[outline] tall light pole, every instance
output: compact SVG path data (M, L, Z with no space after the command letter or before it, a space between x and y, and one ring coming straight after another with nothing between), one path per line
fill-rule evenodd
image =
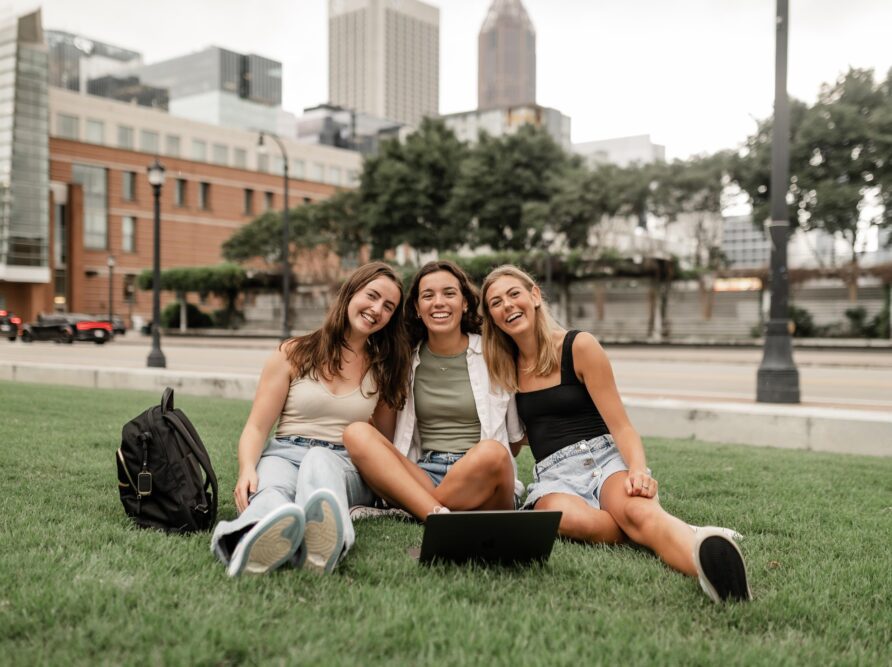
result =
M153 253L153 305L152 328L152 348L147 359L147 367L166 368L166 360L160 346L160 197L165 178L165 168L157 159L147 168L148 179L153 189L154 199L154 230Z
M116 262L113 255L109 255L107 259L107 264L109 272L109 288L108 292L109 294L109 322L114 330L113 318L114 314L113 307L113 275Z
M792 345L788 324L788 306L789 276L787 266L787 248L789 233L789 216L786 198L789 187L790 126L789 103L786 86L787 70L788 16L788 0L776 0L776 43L775 104L772 136L770 198L771 217L769 228L771 243L771 297L769 319L765 331L764 355L757 373L757 401L773 403L800 403L800 395L798 371L792 358Z
M283 177L284 199L282 217L282 239L281 258L283 307L282 340L291 338L291 331L289 314L290 306L290 281L289 244L290 238L288 211L288 193L289 179L288 172L289 158L284 145L277 135L269 132L261 132L258 139L258 148L262 151L266 150L265 139L266 135L273 139L281 151L283 163Z

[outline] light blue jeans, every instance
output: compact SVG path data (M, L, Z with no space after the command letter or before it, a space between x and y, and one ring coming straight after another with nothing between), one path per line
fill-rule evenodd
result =
M295 436L269 439L257 465L258 486L256 492L250 496L248 508L233 521L220 521L215 528L212 538L212 550L222 562L228 563L232 554L220 543L224 537L248 528L266 515L284 504L293 502L302 508L311 494L318 489L325 488L331 491L337 499L344 528L345 546L344 555L355 541L355 531L349 516L349 508L354 505L372 505L376 497L362 479L352 463L346 450L341 444Z

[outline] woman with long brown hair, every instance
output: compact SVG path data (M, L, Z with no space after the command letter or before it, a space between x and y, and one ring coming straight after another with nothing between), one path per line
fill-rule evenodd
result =
M699 578L702 589L715 601L751 599L744 560L728 528L696 528L667 513L657 501L657 481L647 466L644 448L623 407L606 354L592 334L561 329L551 317L540 289L529 275L516 267L508 265L492 270L482 286L484 354L495 385L516 394L518 413L525 426L536 465L525 508L562 511L559 533L568 538L590 542L618 542L626 538L649 548L672 568Z
M422 521L429 513L452 510L513 509L517 490L514 463L508 444L523 438L510 394L491 386L482 353L478 292L465 272L450 260L429 262L417 272L405 301L413 356L406 407L399 413L394 438L388 438L368 423L358 422L348 427L343 438L349 454L369 486L389 503L407 510Z
M233 496L240 516L231 521L219 521L212 538L212 552L228 566L228 575L268 572L287 562L319 572L330 572L352 545L356 536L348 514L350 505L370 505L376 498L354 467L342 443L345 428L354 421L366 421L385 434L392 435L397 411L405 404L410 350L405 335L401 282L389 265L374 261L355 270L341 287L321 329L286 341L268 359L261 374L252 408L240 439L238 449L239 473ZM269 439L270 430L277 422L275 436Z

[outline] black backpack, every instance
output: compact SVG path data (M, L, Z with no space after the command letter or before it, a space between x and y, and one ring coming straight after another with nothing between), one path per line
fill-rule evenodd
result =
M116 454L120 498L126 512L140 527L161 529L170 532L185 533L210 529L216 521L218 498L217 480L206 449L192 424L182 411L174 408L174 391L169 387L164 390L160 405L150 408L123 426L121 445Z

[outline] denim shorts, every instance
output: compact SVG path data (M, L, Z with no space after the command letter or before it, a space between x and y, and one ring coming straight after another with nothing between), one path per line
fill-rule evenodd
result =
M531 509L539 499L548 494L559 493L579 496L594 508L600 509L600 494L604 483L612 474L629 470L609 433L587 440L581 441L558 450L535 465L533 472L533 483L528 486L528 494L524 504L524 509Z
M452 453L427 450L417 462L417 464L429 477L436 487L440 485L451 467L463 457L466 453Z

